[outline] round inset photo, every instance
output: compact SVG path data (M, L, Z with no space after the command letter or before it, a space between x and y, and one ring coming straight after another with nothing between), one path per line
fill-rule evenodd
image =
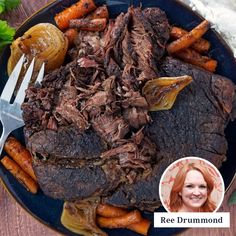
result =
M165 209L169 212L216 212L219 208L222 202L224 197L225 189L223 178L218 170L213 164L206 160L198 157L186 157L178 160L169 165L163 174L160 181L159 190L161 202Z

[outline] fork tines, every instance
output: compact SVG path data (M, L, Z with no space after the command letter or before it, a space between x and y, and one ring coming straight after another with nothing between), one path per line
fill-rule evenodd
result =
M16 65L9 78L7 82L1 95L1 99L6 101L10 103L10 101L14 92L20 73L22 69L25 58L25 55L23 54ZM24 76L19 89L15 98L14 103L22 104L24 100L25 96L25 90L26 90L28 86L33 73L35 58L33 58L28 69L27 70ZM45 68L45 64L43 63L38 74L36 81L36 83L41 83L41 82L43 78Z
M9 78L5 86L3 92L2 90L1 99L2 99L6 101L10 102L11 98L13 93L19 76L21 71L21 69L23 65L25 57L23 54L22 56L16 65Z

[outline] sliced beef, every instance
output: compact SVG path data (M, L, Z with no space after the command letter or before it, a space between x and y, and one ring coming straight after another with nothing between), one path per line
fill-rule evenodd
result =
M55 158L60 159L76 159L85 160L98 158L103 151L106 150L106 145L102 140L96 133L89 130L81 133L75 125L69 125L71 126L60 127L57 131L51 130L43 130L39 132L34 133L28 140L27 145L30 149L32 153L36 155L39 154L39 157L45 161L51 159Z
M99 157L102 151L106 150L106 145L96 133L89 131L80 133L76 126L67 126L65 127L60 127L57 131L49 130L41 131L33 134L28 140L27 144L33 155L33 166L40 186L46 195L56 198L72 200L84 198L94 194L99 194L109 187L107 182L105 173L102 169L100 165L95 165L96 159L99 163Z
M221 76L210 73L193 66L171 58L168 58L162 63L161 68L164 76L179 76L187 74L193 77L193 82L185 88L183 92L178 95L178 98L172 109L168 111L161 111L157 113L151 113L153 123L147 128L149 137L163 150L169 150L173 155L177 157L193 155L206 158L219 167L226 158L227 142L224 131L229 120L233 102L235 91L235 86L231 81ZM158 130L158 134L152 131L153 130ZM167 122L169 126L164 126Z
M43 161L35 158L33 166L36 175L40 186L44 193L45 194L56 199L66 199L70 201L81 199L88 197L92 195L101 195L102 192L109 187L107 181L105 173L100 166L89 165L89 161L85 165L81 165L81 161L77 159L69 161L59 160L51 160Z

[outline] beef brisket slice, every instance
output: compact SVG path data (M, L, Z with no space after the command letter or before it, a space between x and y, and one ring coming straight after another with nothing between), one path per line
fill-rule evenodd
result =
M69 161L58 160L52 159L54 160L44 161L35 158L33 165L40 187L43 191L45 195L49 196L56 199L61 199L71 201L89 197L92 195L100 195L103 190L107 188L106 177L103 171L100 166L94 166L91 162L91 167L89 162L81 166L81 163L77 159Z
M101 167L94 165L101 152L105 149L104 143L101 141L100 137L93 132L89 131L83 133L79 133L76 127L70 126L65 127L60 127L57 131L49 130L44 130L34 133L27 141L27 145L33 155L33 167L37 177L37 179L41 188L45 194L54 198L71 200L75 199L79 199L100 193L104 189L108 188L105 174Z
M37 154L38 152L42 156L46 158L51 158L51 156L62 159L67 159L72 158L83 160L93 159L99 157L101 152L105 150L105 145L100 138L96 133L89 130L80 134L79 130L73 125L68 125L70 126L60 127L57 131L51 130L42 130L33 134L30 138L28 142L28 146L30 147L31 152Z
M144 128L146 135L156 144L159 151L157 155L160 160L153 169L152 174L148 179L139 181L132 185L127 184L122 186L111 196L104 198L104 202L120 206L128 206L132 205L144 209L153 210L159 203L159 183L162 173L171 163L180 158L188 156L197 156L208 160L218 167L220 167L222 163L226 158L227 145L227 141L224 134L224 131L229 121L232 105L235 99L235 86L229 79L206 71L193 66L171 58L166 58L160 66L163 76L176 76L189 75L193 77L193 82L189 85L179 94L175 103L172 109L165 111L152 112L151 115L153 122Z
M153 123L146 129L149 136L158 146L160 150L164 151L164 157L168 158L172 156L178 159L184 156L198 156L209 160L219 168L222 162L226 159L227 143L224 132L229 120L233 102L235 99L235 86L229 79L206 71L186 63L170 58L166 58L161 65L162 72L164 76L176 76L189 75L193 77L193 82L180 93L172 109L165 111L156 112L152 113ZM153 132L153 130L158 130L158 132Z

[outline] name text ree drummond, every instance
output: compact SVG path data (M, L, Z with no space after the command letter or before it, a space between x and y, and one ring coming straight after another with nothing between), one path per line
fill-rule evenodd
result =
M230 226L230 216L229 212L206 213L198 213L194 212L190 213L191 212L185 213L182 212L176 213L158 212L154 212L154 227L175 227L173 228L180 227L186 227L207 228L229 228Z

